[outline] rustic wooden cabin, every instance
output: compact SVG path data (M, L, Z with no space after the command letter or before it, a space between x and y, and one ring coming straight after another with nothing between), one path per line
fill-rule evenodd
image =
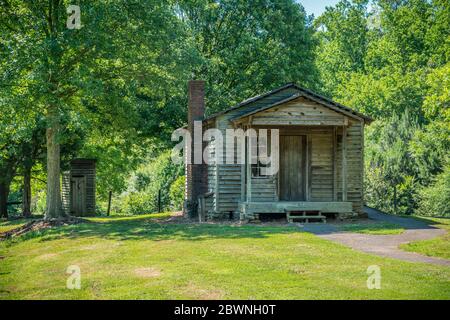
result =
M244 164L220 164L216 163L204 164L186 164L186 183L185 212L193 217L198 213L201 219L223 219L236 216L242 221L260 220L264 215L287 217L288 221L302 221L306 222L323 221L328 217L336 217L343 218L363 215L363 188L364 126L372 121L369 117L292 83L244 101L238 105L204 119L204 81L190 81L189 86L189 110L188 129L193 134L193 121L202 121L204 131L210 128L219 128L226 140L225 130L229 128L279 129L279 171L272 175L261 175L257 164L250 164L247 156ZM214 158L214 141L210 141L211 154ZM233 152L238 156L239 151L236 146ZM247 154L249 142L245 144Z
M96 159L73 159L70 164L70 170L63 173L62 184L62 195L63 209L66 214L73 216L86 216L95 214L96 204L96 200L95 196L96 192L96 186L95 182L96 176Z

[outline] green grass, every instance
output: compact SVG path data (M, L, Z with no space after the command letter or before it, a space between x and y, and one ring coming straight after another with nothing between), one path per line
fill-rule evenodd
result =
M133 217L91 218L91 222L32 233L18 239L0 243L0 299L278 299L450 299L450 267L405 262L362 253L317 237L293 227L246 225L242 226L210 224L164 224L154 220L155 215ZM367 277L366 269L371 265L380 265L382 275L381 290L369 290L366 285ZM66 290L67 267L71 265L78 265L81 270L81 290Z
M401 227L395 224L383 222L372 222L368 223L359 223L345 224L339 227L340 230L348 232L352 232L365 234L378 235L395 235L400 234L404 232L404 228Z
M406 244L400 246L403 250L420 253L429 256L438 257L448 259L450 259L450 219L448 218L417 217L413 218L419 219L426 222L435 227L446 229L448 232L443 236L428 240L417 241Z
M137 222L140 220L159 219L168 218L170 217L172 213L168 212L163 212L165 213L158 213L148 214L129 216L123 216L119 215L113 216L91 217L85 218L87 220L93 222L105 223L109 222L132 221Z

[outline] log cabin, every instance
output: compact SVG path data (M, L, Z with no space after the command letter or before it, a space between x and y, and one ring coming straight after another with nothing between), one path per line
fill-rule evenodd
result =
M186 160L186 186L184 212L191 217L199 217L200 221L233 218L246 222L257 221L269 216L286 218L288 222L325 222L327 218L344 218L363 216L364 162L364 126L372 121L371 118L293 83L288 84L244 101L235 106L205 118L204 81L190 81L188 87L189 94L188 113L188 131L194 137L194 123L201 121L202 132L214 128L222 131L226 152L219 157L231 153L238 158L245 152L240 163L229 163L225 161L219 161L214 145L216 140L201 143L202 148L210 148L206 153L216 160L195 164L192 158ZM278 172L268 175L261 174L259 161L251 162L248 151L252 148L249 137L245 139L244 150L225 138L227 129L266 129L270 131L278 128ZM193 138L189 147L194 148L195 143ZM192 152L186 157L193 157Z

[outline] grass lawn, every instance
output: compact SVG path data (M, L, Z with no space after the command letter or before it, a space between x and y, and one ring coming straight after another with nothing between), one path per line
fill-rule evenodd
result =
M439 257L447 259L450 259L450 219L448 218L415 217L416 219L420 219L426 221L435 227L439 227L448 231L445 235L434 239L418 241L413 242L400 246L403 250L415 252L430 256Z
M43 232L29 234L22 238L0 243L0 299L226 299L439 299L450 299L450 268L434 265L410 263L361 253L301 231L295 227L245 225L241 226L212 224L175 224L161 223L153 218L168 216L167 214L132 217L92 218L91 222L47 230ZM66 290L67 269L71 265L78 265L81 271L81 290ZM367 268L371 265L378 265L381 269L381 290L371 290L367 288Z

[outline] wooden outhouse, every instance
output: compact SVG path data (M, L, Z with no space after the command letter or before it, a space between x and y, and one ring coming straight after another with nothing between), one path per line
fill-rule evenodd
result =
M268 175L261 175L260 167L264 165L251 163L249 157L250 139L246 138L244 162L233 164L228 163L224 160L199 164L186 164L186 191L185 212L193 216L199 214L202 219L227 218L234 215L244 221L258 220L264 215L286 216L291 221L322 221L331 216L352 217L363 214L364 126L372 121L371 118L320 95L291 83L244 101L236 106L208 117L204 119L204 82L192 80L189 84L189 112L188 129L193 135L194 121L202 121L203 132L212 128L219 129L223 134L223 145L227 147L233 145L233 150L227 149L223 154L232 154L239 159L242 148L227 141L226 129L257 129L278 130L278 172ZM218 140L212 139L208 143L211 157L216 157L214 145Z
M70 164L70 170L63 173L62 186L62 194L63 208L66 214L74 216L86 216L95 214L96 204L95 193L96 195L96 185L95 181L96 177L96 159L73 159Z

